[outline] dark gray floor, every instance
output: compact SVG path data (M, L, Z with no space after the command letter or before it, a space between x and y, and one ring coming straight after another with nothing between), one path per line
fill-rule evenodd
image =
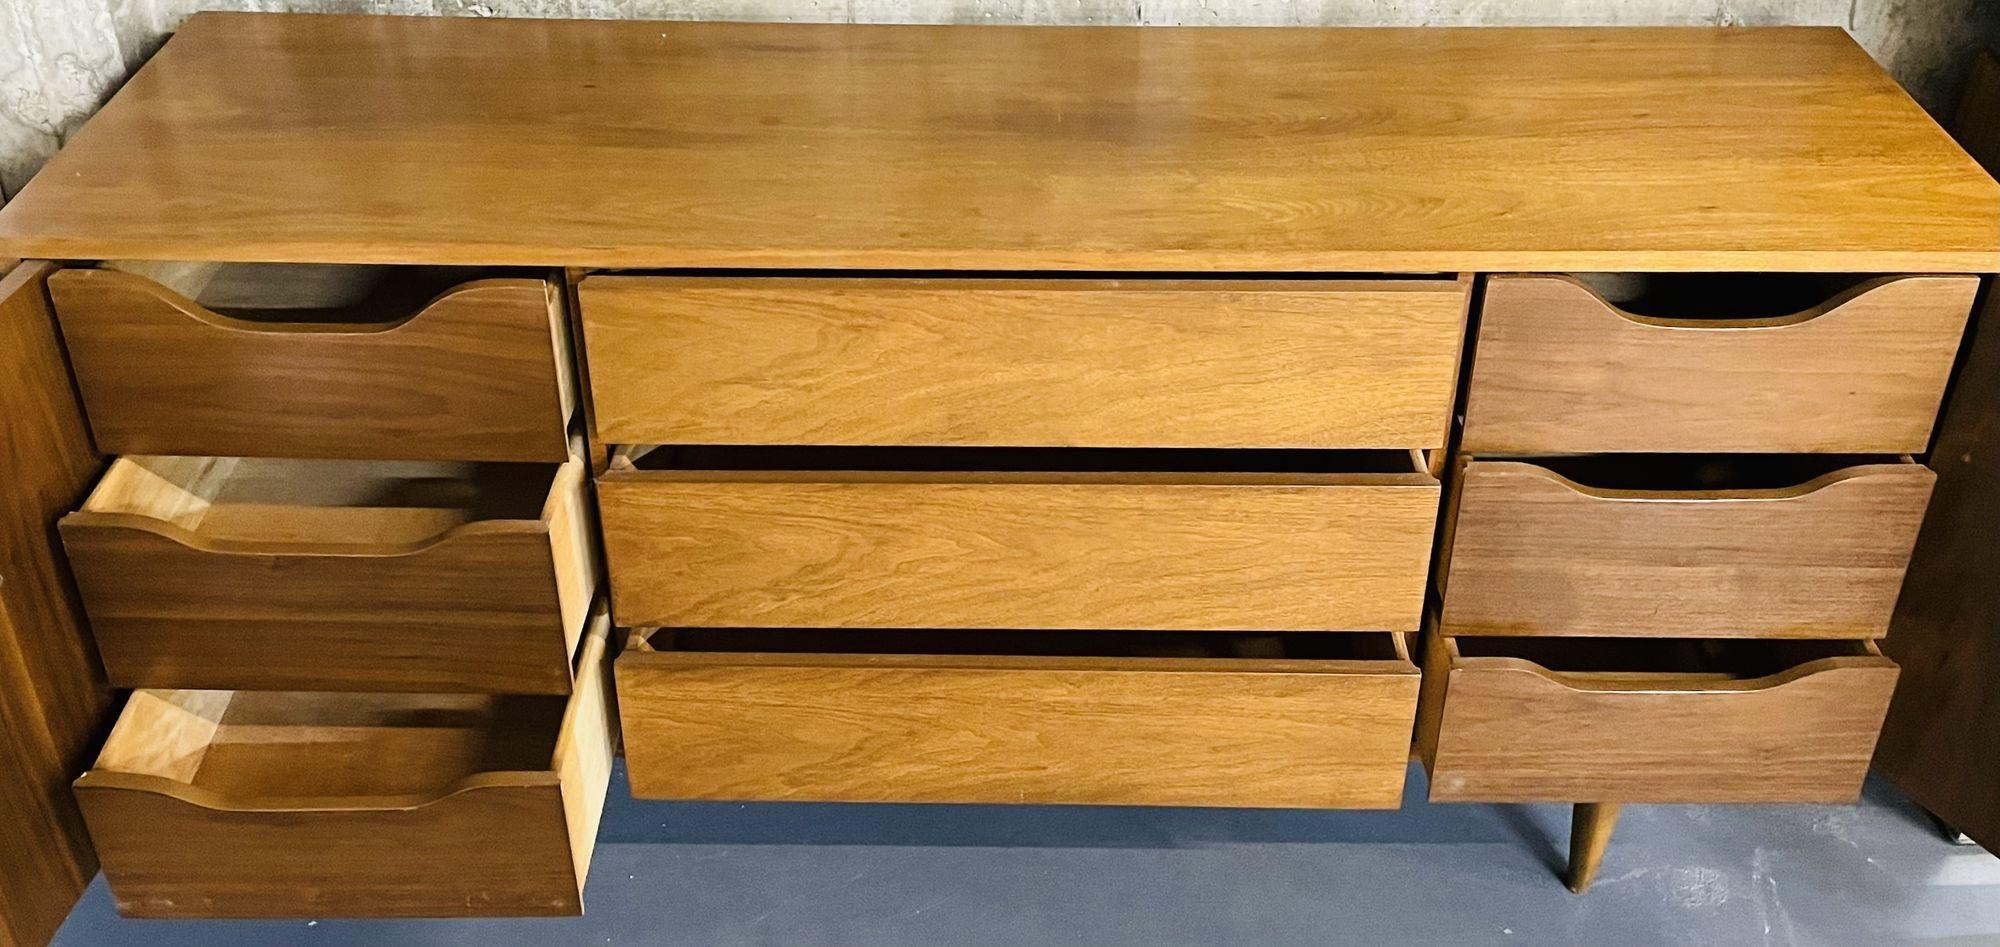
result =
M1593 892L1571 896L1555 878L1567 832L1567 806L1428 806L1420 767L1413 767L1406 805L1393 813L1047 807L670 804L633 802L617 774L587 891L588 916L575 920L216 923L129 921L116 917L100 877L58 936L57 944L225 945L274 943L828 945L1272 945L1348 943L1487 944L2000 944L2000 861L1980 849L1948 845L1923 815L1885 784L1872 783L1859 806L1629 806Z

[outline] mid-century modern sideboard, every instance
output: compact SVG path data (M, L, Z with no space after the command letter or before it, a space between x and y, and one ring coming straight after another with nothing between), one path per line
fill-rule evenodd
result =
M568 914L578 910L614 751L639 798L1393 808L1414 751L1437 801L1576 803L1570 884L1588 886L1622 802L1844 801L1857 795L1899 671L1879 650L1934 479L1922 461L1983 276L2000 269L2000 189L1838 29L1097 29L811 26L198 14L1 213L0 255L22 257L6 311L54 315L95 450L115 458L58 525L66 563L110 686L135 689L74 793L121 910L147 916Z

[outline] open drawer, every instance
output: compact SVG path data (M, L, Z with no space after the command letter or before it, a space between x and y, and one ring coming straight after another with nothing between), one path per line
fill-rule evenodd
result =
M582 461L557 465L132 456L117 459L80 510L63 517L58 526L110 681L116 686L252 690L356 690L559 694L569 692L571 658L597 583Z
M1428 766L1432 801L1517 802L1837 802L1853 800L1860 789L1899 671L1870 641L1523 638L1453 638L1432 633L1426 646L1424 712L1418 735L1419 753Z
M1470 459L1454 487L1455 512L1443 570L1443 632L1453 635L1701 636L1861 638L1885 635L1936 475L1906 458L1834 455L1609 455L1515 463Z
M77 795L120 913L151 918L578 915L618 737L607 659L609 621L600 610L579 652L576 692L568 697L141 690L133 694L94 767L75 782Z
M627 627L796 627L1414 631L1418 625L1439 485L1404 451L1250 452L792 449L779 451L663 448L633 458L621 455L598 483L616 620Z
M1401 635L1386 633L1244 634L686 629L637 633L617 667L632 792L642 798L1392 808L1401 802L1418 681Z
M1915 453L1925 449L1979 285L1978 276L1908 276L1862 279L1798 275L1660 275L1613 280L1552 275L1494 276L1486 285L1465 410L1463 449L1488 454L1679 451Z
M599 440L614 443L947 446L1441 448L1452 406L1470 281L1435 277L1349 279L823 278L591 275L578 288Z
M566 431L573 397L560 288L548 279L489 271L418 267L176 264L134 264L58 271L48 282L97 447L107 453L558 462L567 456Z

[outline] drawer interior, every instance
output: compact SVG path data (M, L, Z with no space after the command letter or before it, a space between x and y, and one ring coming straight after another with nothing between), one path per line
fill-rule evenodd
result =
M1197 474L1372 474L1399 475L1421 473L1426 469L1419 453L1405 450L1297 449L1039 448L1007 447L831 447L670 445L623 447L612 461L615 468L645 471L877 471L895 473L946 474L1178 473Z
M1913 463L1908 456L1876 454L1719 454L1629 453L1508 458L1545 468L1580 486L1599 489L1664 491L1683 490L1748 490L1798 487L1841 470L1868 465Z
M232 263L163 261L106 261L103 268L131 273L153 280L211 311L250 322L343 324L358 325L399 322L451 288L480 279L542 275L539 271L455 266Z
M1825 273L1641 273L1598 272L1570 274L1606 302L1636 316L1690 320L1727 320L1776 319L1803 313L1836 300L1879 277L1872 274Z
M1746 681L1764 678L1809 662L1830 658L1879 657L1879 650L1868 640L1529 637L1459 636L1447 639L1453 661L1464 658L1509 658L1529 661L1566 679L1658 679L1677 682Z
M954 630L909 629L751 629L683 628L646 630L635 634L634 645L642 650L691 654L814 654L1061 658L1202 659L1347 661L1408 661L1407 647L1399 634L1384 632L1302 632L1280 633L1221 632Z
M153 776L211 791L239 805L283 806L283 800L307 797L369 797L441 794L468 777L485 772L548 771L568 699L554 696L421 695L406 694L143 690L135 692L97 760L96 771Z
M540 520L559 466L547 464L318 460L198 457L128 456L116 460L82 506L83 513L134 516L167 524L213 541L240 543L407 543L429 539L469 522L488 520Z

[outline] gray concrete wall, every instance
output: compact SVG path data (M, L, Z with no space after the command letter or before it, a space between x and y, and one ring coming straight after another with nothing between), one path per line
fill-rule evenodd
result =
M1425 0L0 0L0 192L13 193L185 16L200 9L279 10L439 15L898 23L1228 25L1836 25L1846 27L1934 113L1947 114L1973 50L2000 37L2000 0Z

